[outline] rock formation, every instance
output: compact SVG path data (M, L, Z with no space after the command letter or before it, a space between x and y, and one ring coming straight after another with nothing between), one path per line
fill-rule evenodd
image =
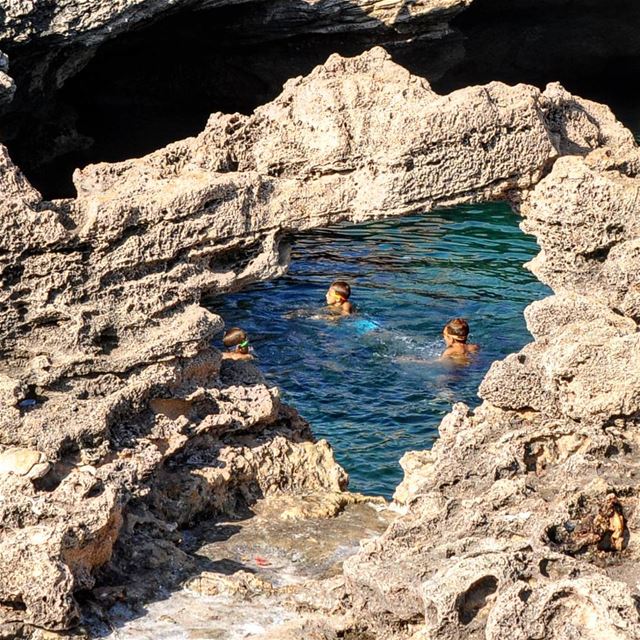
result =
M638 238L639 222L640 152L628 143L561 158L535 187L521 195L518 205L525 231L535 234L542 250L529 266L556 294L529 306L525 317L536 342L492 366L478 392L484 402L473 414L461 404L441 423L440 438L431 452L408 453L403 462L407 474L395 497L407 511L378 539L345 564L347 590L355 607L381 637L442 638L640 638L638 606L638 522L640 491L637 469L640 404L640 367Z
M637 8L632 0L601 2L503 2L495 0L393 0L386 2L354 0L279 2L224 0L119 1L115 2L21 2L6 1L0 14L0 48L9 55L10 69L0 60L0 112L0 130L14 160L47 199L72 196L71 173L76 166L141 156L170 142L199 133L211 111L250 113L257 106L272 101L290 77L307 74L334 52L347 56L357 55L377 44L383 45L402 66L427 79L439 93L497 80L512 84L523 81L540 87L560 79L571 91L607 102L614 96L634 95L634 85L625 78L638 69Z
M494 83L438 96L426 82L394 64L380 48L351 59L334 56L307 77L290 81L279 98L248 116L213 114L203 132L137 160L85 167L74 175L78 197L44 202L3 151L1 158L0 311L0 451L30 450L18 473L1 474L0 609L5 633L29 633L30 625L65 630L78 621L73 592L94 587L95 571L150 524L160 531L279 492L341 491L347 481L325 442L314 443L307 425L266 384L252 364L225 361L211 344L223 321L198 305L203 293L221 293L285 272L290 235L316 226L402 215L463 202L509 199L520 207L528 229L539 237L543 252L533 267L558 295L531 307L527 318L537 342L492 368L480 391L486 403L474 413L460 406L446 419L435 451L415 455L400 498L407 512L345 567L352 625L386 637L501 637L506 626L564 639L575 619L565 612L576 603L593 633L637 637L638 620L631 589L614 579L632 580L637 490L632 474L638 414L637 327L637 206L634 199L639 162L633 139L605 107L574 97L555 84L542 92L530 86Z
M8 74L8 57L0 50L0 108L9 103L13 98L15 91L15 84L12 78Z

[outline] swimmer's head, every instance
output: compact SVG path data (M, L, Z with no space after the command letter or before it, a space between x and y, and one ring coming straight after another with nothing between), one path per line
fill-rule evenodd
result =
M348 283L341 281L334 281L330 286L326 294L326 301L328 305L337 304L341 304L347 301L351 294L351 289Z
M249 352L249 342L248 337L245 331L238 327L234 327L226 331L223 337L223 345L228 348L236 347L236 349L239 353L248 354Z
M456 318L447 323L448 324L444 327L443 334L447 343L447 344L462 343L466 343L469 333L469 326L466 320L462 318Z

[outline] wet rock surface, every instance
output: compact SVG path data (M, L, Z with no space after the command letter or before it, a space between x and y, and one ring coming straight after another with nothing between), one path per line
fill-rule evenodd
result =
M166 545L158 551L159 539L150 538L140 547L140 556L153 557L146 574L138 572L136 582L94 589L88 606L95 612L88 620L91 632L117 638L155 638L166 635L174 637L242 638L260 636L267 630L285 623L295 630L315 619L320 609L337 614L344 591L341 575L342 561L358 549L361 540L379 535L394 517L380 499L372 501L349 494L278 495L259 500L250 512L231 520L202 523L177 535L172 554ZM344 503L337 511L334 506L339 498ZM176 565L182 566L182 575L176 576ZM337 615L335 626L343 624L341 615ZM136 600L145 602L144 609L135 605ZM309 504L317 508L309 512Z
M269 388L254 364L223 359L210 342L223 327L222 319L198 306L202 292L223 292L284 273L288 262L287 237L297 231L347 220L360 221L415 212L455 203L507 198L522 211L525 228L537 236L543 251L531 266L557 293L526 312L536 342L492 367L480 390L484 403L474 414L461 405L443 422L438 445L404 460L408 476L396 496L404 511L382 535L345 562L343 578L336 569L336 544L327 545L328 557L306 559L330 571L339 597L313 604L314 583L300 589L308 617L288 618L280 636L413 638L505 637L507 625L513 637L571 637L584 627L592 637L638 637L636 455L639 404L636 261L638 156L633 139L605 107L574 97L555 84L545 90L495 83L440 96L376 49L352 60L334 56L307 77L289 82L278 99L249 116L213 114L202 133L134 161L90 166L76 173L77 199L44 202L3 151L0 160L2 203L0 323L0 451L35 451L19 473L1 474L0 615L7 633L33 634L34 627L64 631L80 620L76 594L103 587L103 606L152 598L153 582L123 596L120 587L155 573L169 584L188 583L228 599L268 589L266 564L257 581L245 574L241 532L222 550L236 563L231 582L207 573L183 546L183 534L200 520L240 513L258 502L252 523L285 542L295 539L294 526L323 514L340 519L366 508L345 494L346 474L335 464L328 443L314 441L308 425ZM316 498L269 507L281 494ZM50 468L30 479L30 470L45 461ZM346 538L362 537L362 520L353 529Z

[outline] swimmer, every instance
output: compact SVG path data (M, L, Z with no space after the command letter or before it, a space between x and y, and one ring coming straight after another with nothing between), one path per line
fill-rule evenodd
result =
M469 362L469 356L475 353L479 350L479 345L467 343L469 328L467 321L461 318L457 318L447 323L443 330L443 334L446 345L446 348L442 354L440 359L451 359L464 362Z
M355 307L349 300L351 293L351 289L348 283L341 281L334 281L330 286L326 294L326 301L330 312L342 315L349 315L355 312Z
M250 351L250 345L248 337L245 331L238 327L234 327L225 332L223 339L223 344L230 350L222 354L223 359L244 360L249 360L254 358Z

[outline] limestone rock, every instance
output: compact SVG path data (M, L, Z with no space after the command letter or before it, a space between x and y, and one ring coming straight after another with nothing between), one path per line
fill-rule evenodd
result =
M320 493L310 493L298 495L279 496L272 500L267 499L260 502L258 513L264 518L270 518L291 521L310 519L323 519L335 517L349 505L362 503L376 505L381 507L387 505L383 497L369 496L345 491L333 492L324 491Z
M286 409L266 429L263 424L260 435L221 439L205 434L187 441L174 455L165 468L158 472L152 502L157 513L167 520L183 525L193 521L202 512L235 513L237 502L254 503L258 498L285 492L304 495L316 491L340 494L346 487L348 476L334 460L333 453L326 441L312 442L307 425L296 416L287 416ZM343 500L345 504L349 502L348 494Z
M408 213L463 201L503 197L513 189L531 187L563 145L597 145L608 139L629 142L630 136L607 112L564 94L553 93L553 125L545 125L551 100L532 87L508 87L497 83L437 97L423 80L410 76L378 49L353 60L334 57L308 77L289 82L280 98L247 117L214 115L200 137L176 143L141 160L89 167L75 174L79 198L72 202L42 205L6 156L7 206L15 207L17 214L3 219L6 256L0 263L9 286L0 299L9 309L2 315L3 348L23 354L17 365L29 373L30 381L51 386L56 379L89 371L118 372L176 352L173 336L180 335L180 351L186 355L221 329L220 320L192 305L203 291L225 291L284 272L288 262L286 234L347 219L355 221ZM563 142L556 131L564 115L572 120ZM31 327L27 340L16 333L23 321ZM54 275L46 267L53 258L59 266ZM17 255L21 256L19 272L13 272ZM398 142L384 153L390 138ZM49 246L48 254L34 248Z
M637 200L639 169L637 148L617 136L614 145L582 157L557 158L550 173L521 200L524 229L535 234L543 250L530 267L555 290L555 296L532 304L524 314L536 341L491 367L479 390L485 403L473 413L458 404L440 426L440 438L430 452L411 453L404 458L405 479L395 495L403 513L381 537L345 563L346 585L358 619L370 621L366 627L383 637L402 638L406 625L421 622L412 638L590 637L637 638L640 633L640 618L635 604L640 576L635 568L640 496L636 458L640 437L638 313L634 305L635 247L640 210Z
M241 595L243 597L249 599L252 595L261 594L269 594L273 593L274 589L273 585L266 580L252 573L244 571L240 571L230 576L225 576L217 573L209 572L205 572L190 581L186 586L190 589L209 596L214 595L227 594L233 596Z
M13 80L8 74L3 71L0 71L0 108L11 102L13 98L16 88L15 84Z
M636 320L640 319L640 306L638 295L640 281L635 258L640 231L637 213L637 192L639 181L637 169L639 151L635 149L624 155L621 151L595 154L584 161L575 157L564 158L555 164L551 174L544 179L534 193L536 197L523 205L522 212L525 217L523 228L537 237L543 251L531 263L531 268L538 277L558 292L566 290L585 295ZM572 202L572 216L559 216L559 209L567 202ZM549 224L552 219L560 224Z
M528 330L537 340L551 335L568 325L574 325L578 318L581 322L589 323L601 321L624 334L630 334L636 331L636 323L630 318L615 312L606 305L597 302L591 297L569 292L565 292L532 303L525 309L525 316Z
M0 109L1 109L11 102L15 93L16 87L15 83L8 73L9 67L8 56L0 50Z
M497 640L506 636L518 640L529 638L535 633L541 633L546 638L557 640L570 637L588 638L635 639L640 637L640 630L635 602L623 585L605 579L601 576L594 575L587 578L560 581L550 585L531 588L524 583L515 585L502 596L499 604L489 616L486 628L486 639Z
M509 356L503 361L493 365L480 387L480 397L499 407L515 410L532 410L551 417L565 416L575 420L599 420L604 424L611 416L624 415L632 416L640 410L640 401L637 393L640 383L640 371L635 365L640 348L640 336L634 328L630 334L598 320L590 322L574 322L556 331L554 335L529 346L516 355Z
M403 481L399 484L394 493L393 499L395 504L400 505L406 505L414 498L427 474L432 463L431 451L425 450L423 451L411 451L404 454L400 460L400 465L404 473Z
M0 476L0 493L3 497L3 519L0 549L0 600L14 608L13 618L33 625L61 630L78 622L78 608L72 596L73 589L93 587L93 569L108 560L121 523L120 508L117 490L86 474L72 473L50 494L37 492L23 483L31 484L27 480L15 475ZM22 610L21 615L14 612Z

